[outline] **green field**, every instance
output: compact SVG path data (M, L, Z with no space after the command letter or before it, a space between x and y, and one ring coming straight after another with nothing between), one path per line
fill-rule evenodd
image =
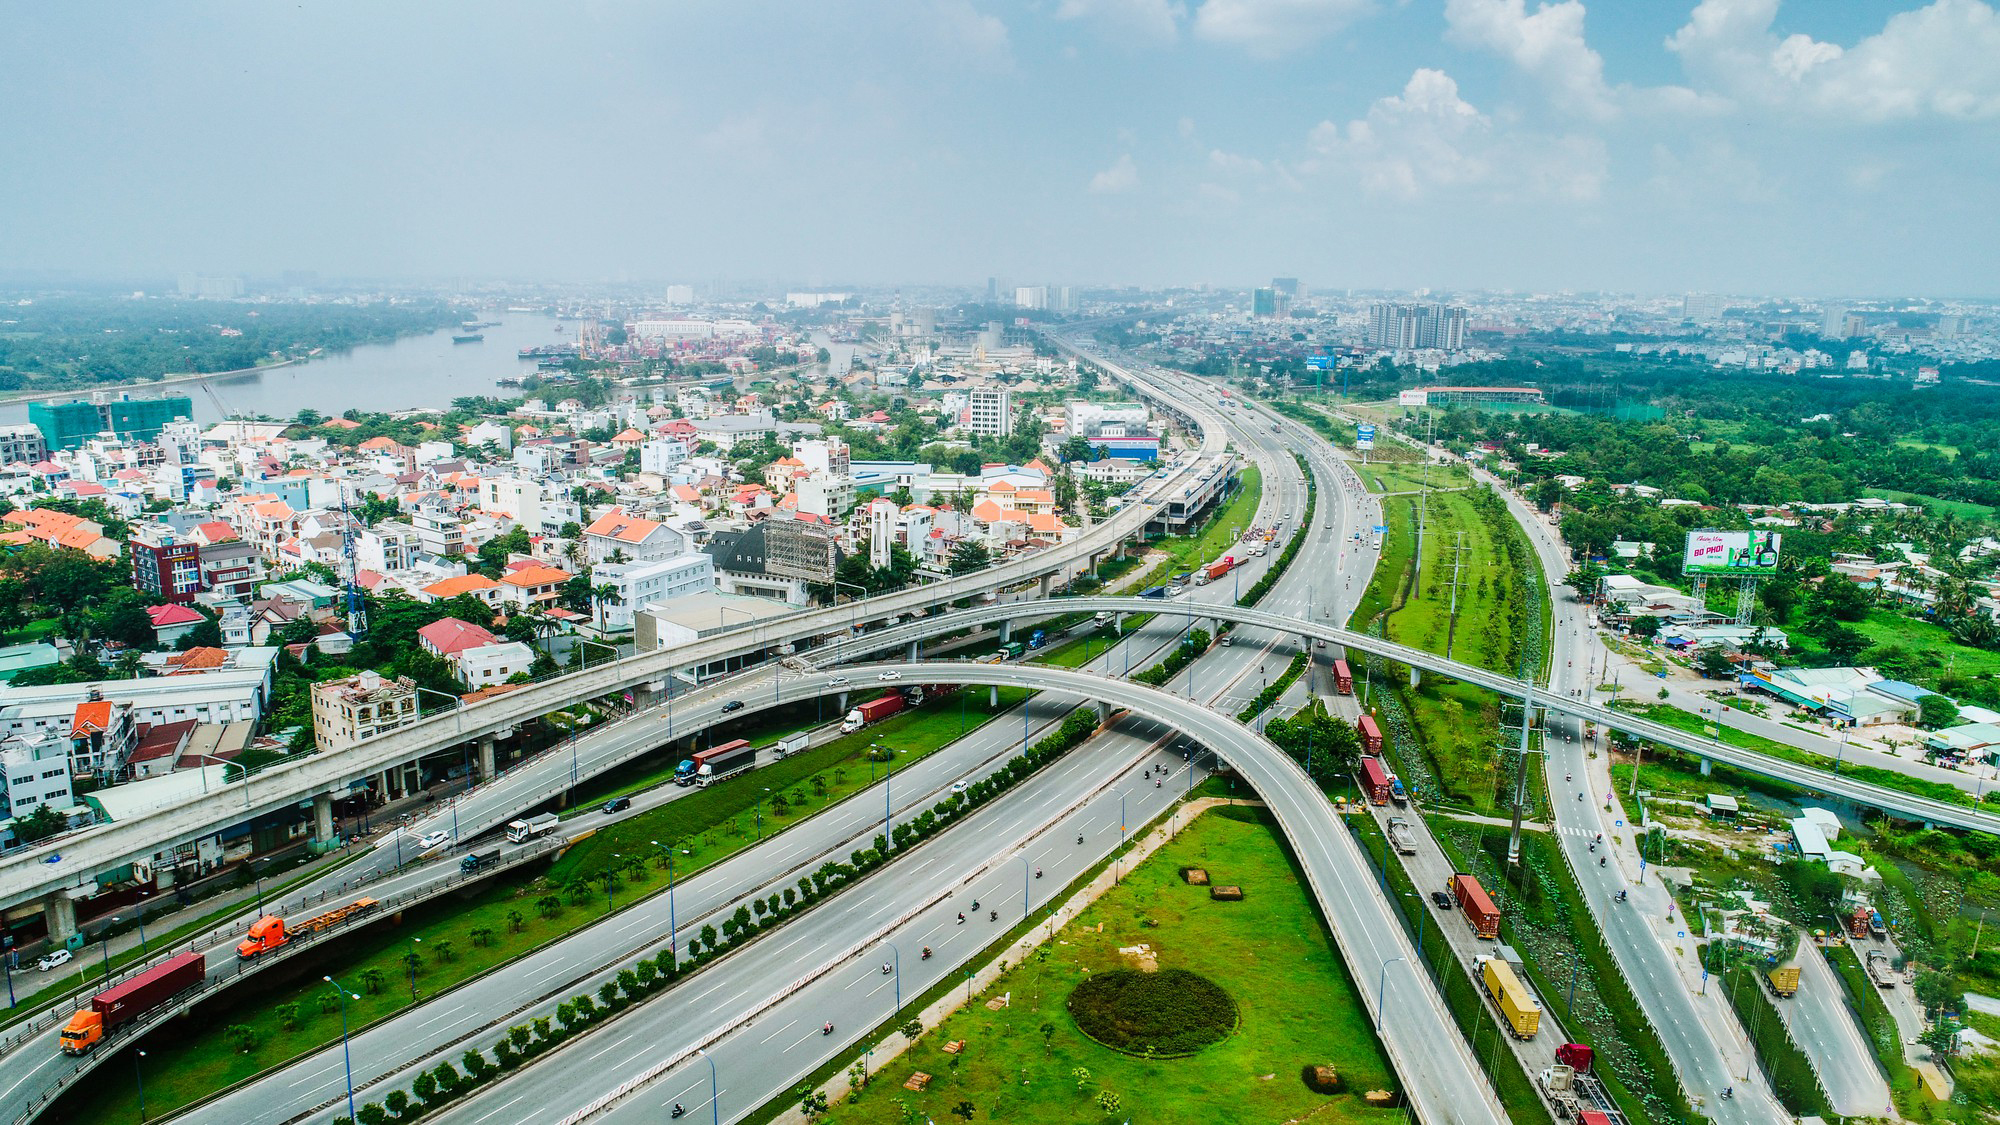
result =
M1938 684L1946 673L1965 678L2000 675L2000 652L1963 645L1954 641L1945 627L1906 616L1891 609L1876 607L1869 610L1866 618L1854 626L1877 646L1900 649L1899 676L1926 687ZM1868 650L1863 656L1872 660L1883 655L1877 650Z
M1167 552L1175 562L1174 570L1184 570L1209 562L1230 551L1240 535L1252 526L1261 496L1261 472L1256 466L1247 466L1239 473L1237 491L1221 509L1209 518L1199 535L1162 538L1147 544L1148 549Z
M1872 488L1863 490L1861 495L1914 505L1921 505L1938 514L1951 514L1964 519L1986 520L1995 517L1996 509L1989 506L1968 502L1951 500L1920 494L1886 489Z
M1383 463L1371 461L1365 464L1356 461L1349 464L1372 492L1417 492L1427 487L1434 491L1448 491L1470 487L1472 482L1468 471L1461 464L1453 463L1431 465L1427 476L1422 465L1399 463Z
M981 997L1009 996L1012 1003L996 1012L977 1002L953 1015L880 1073L853 1104L836 1104L823 1120L836 1123L953 1121L953 1108L969 1101L975 1122L1290 1122L1396 1122L1403 1111L1367 1108L1360 1093L1395 1085L1358 996L1282 842L1257 809L1229 808L1207 812ZM1117 950L1144 943L1157 954L1159 967L1193 970L1222 986L1237 1004L1241 1023L1233 1036L1187 1058L1150 1060L1117 1053L1082 1036L1063 1005L1070 991L1091 973L1132 966ZM1184 866L1203 867L1217 882L1243 886L1243 902L1216 902L1178 876ZM1300 1080L1302 1066L1334 1065L1346 1084L1340 1095L1313 1094ZM907 1091L901 1084L915 1070L934 1075L924 1092ZM1115 1113L1104 1112L1096 1099L1108 1089L1123 1103ZM957 1039L968 1044L956 1057L939 1048Z

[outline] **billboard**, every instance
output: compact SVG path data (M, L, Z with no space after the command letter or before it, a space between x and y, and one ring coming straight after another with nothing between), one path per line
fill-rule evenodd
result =
M1735 531L1697 529L1689 532L1685 541L1683 570L1684 574L1747 577L1764 577L1775 574L1779 557L1781 536L1777 532L1765 530Z
M1369 450L1373 449L1376 433L1376 427L1371 424L1358 424L1356 447L1360 450Z
M1427 405L1428 397L1427 391L1422 389L1404 390L1398 392L1398 405L1404 407L1422 407Z
M1307 357L1305 362L1308 370L1324 371L1333 370L1336 366L1336 361L1332 355L1316 355Z

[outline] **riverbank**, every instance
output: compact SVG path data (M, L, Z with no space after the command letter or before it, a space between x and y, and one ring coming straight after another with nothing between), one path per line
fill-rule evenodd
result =
M103 383L83 384L57 389L0 393L0 405L54 400L86 396L97 391L128 391L167 386L209 379L258 374L305 362L303 359L288 359L249 368L207 373L178 373L165 375L157 380L135 383Z

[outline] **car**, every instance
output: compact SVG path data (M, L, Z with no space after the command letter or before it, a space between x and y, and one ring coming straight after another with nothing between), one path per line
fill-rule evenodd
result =
M613 814L630 809L632 803L629 797L616 797L605 802L601 807L603 814Z
M845 686L850 682L846 676L835 676L829 682L830 686Z
M1314 646L1318 649L1322 649L1326 648L1326 642L1323 640L1317 640Z
M1233 638L1226 634L1220 638L1219 644L1223 647L1233 647Z
M50 971L69 963L73 958L72 952L65 948L56 948L45 954L36 962L36 970L44 972Z
M1442 890L1432 891L1430 897L1436 906L1442 910L1451 910L1454 905L1452 897Z
M900 673L896 671L885 671L877 675L878 681L889 682L900 680Z
M444 845L450 838L449 834L441 829L426 833L420 837L418 843L420 850L427 851Z
M961 780L953 783L950 790L953 795L963 794L967 788L967 783Z
M721 713L730 713L742 709L745 705L743 701L739 700L729 700L723 704L720 709Z

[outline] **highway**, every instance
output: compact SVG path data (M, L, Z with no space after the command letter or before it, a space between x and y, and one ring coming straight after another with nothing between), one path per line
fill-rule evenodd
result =
M1763 1121L1782 1111L1748 1060L1752 1053L1738 1019L1719 989L1701 995L1697 967L1675 953L1694 949L1684 918L1669 918L1671 898L1656 880L1646 881L1635 848L1637 832L1609 802L1609 757L1590 758L1582 729L1573 718L1552 728L1545 767L1558 841L1645 1014L1657 1030L1691 1096L1708 1098L1708 1111L1721 1121ZM1849 1114L1872 1114L1891 1103L1887 1080L1842 997L1843 988L1815 949L1805 948L1799 954L1803 983L1796 998L1776 1001L1837 1110ZM1609 656L1591 626L1589 610L1570 587L1551 581L1553 650L1549 684L1555 696L1593 697L1596 687L1589 673ZM1552 528L1519 497L1500 490L1539 555L1545 574L1567 575L1569 555ZM1588 845L1599 831L1618 845L1608 851L1616 864L1599 867ZM1566 799L1566 793L1588 789L1592 796L1583 802ZM1736 1095L1726 1102L1714 1096L1732 1085ZM1614 901L1619 889L1629 891L1626 903Z

